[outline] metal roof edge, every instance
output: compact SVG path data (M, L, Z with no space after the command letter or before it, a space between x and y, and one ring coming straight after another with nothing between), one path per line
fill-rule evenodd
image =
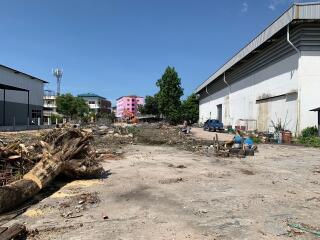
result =
M97 94L93 93L84 93L76 95L79 97L86 98L98 98L107 100L106 98Z
M252 40L232 57L213 74L209 78L203 82L196 88L194 92L198 93L214 80L220 76L229 69L235 64L245 57L250 53L260 46L283 28L291 22L296 19L312 19L316 17L320 19L320 9L318 13L306 8L316 5L320 8L320 2L313 2L311 3L295 3L290 6L287 11L286 11L281 15Z
M116 101L121 99L122 98L126 97L139 98L145 98L137 95L125 95L127 96L122 96L116 99Z
M18 70L12 68L1 64L0 63L0 67L13 71L15 73L22 74L32 79L38 80L43 82L44 83L50 83L44 80L28 74Z
M313 5L319 5L320 3L319 1L314 1L316 2L310 2L298 3L294 3L292 4L298 6Z

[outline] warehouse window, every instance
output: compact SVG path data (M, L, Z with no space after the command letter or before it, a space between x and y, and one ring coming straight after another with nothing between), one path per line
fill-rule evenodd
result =
M41 118L41 110L33 109L32 112L32 118Z

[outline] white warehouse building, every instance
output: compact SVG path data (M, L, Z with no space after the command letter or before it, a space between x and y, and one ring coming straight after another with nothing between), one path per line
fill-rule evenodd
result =
M196 89L200 97L199 120L202 124L208 119L220 119L225 125L238 126L244 126L248 130L272 131L272 121L276 123L280 121L285 124L286 129L296 133L309 126L314 126L318 124L317 113L310 110L320 107L320 3L307 3L305 4L295 4L246 46Z
M43 91L44 83L48 83L43 80L17 70L8 67L0 64L0 126L29 125L33 122L36 124L42 124L43 104Z

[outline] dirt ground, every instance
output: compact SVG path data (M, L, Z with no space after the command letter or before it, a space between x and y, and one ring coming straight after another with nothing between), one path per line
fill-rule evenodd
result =
M214 136L218 135L219 141L229 141L233 139L233 135L232 134L222 133L213 132L205 131L201 128L193 128L192 127L191 132L196 139L203 140L212 140Z
M312 229L320 228L320 216L318 211L320 204L320 155L317 149L290 146L259 145L259 151L256 156L243 159L235 158L221 158L179 150L175 147L161 146L129 145L121 159L109 159L104 162L105 169L110 170L108 178L100 180L83 180L55 186L48 194L40 197L39 202L30 206L25 213L5 224L10 225L15 222L24 223L33 233L27 239L127 239L251 239L317 239L313 234L294 232L290 238L288 223L302 223Z

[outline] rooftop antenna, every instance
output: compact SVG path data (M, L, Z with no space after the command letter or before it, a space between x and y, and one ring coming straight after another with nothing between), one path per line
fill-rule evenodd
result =
M57 68L55 69L53 69L52 72L55 77L56 77L57 81L57 96L61 95L60 94L60 90L61 80L63 73L63 71L61 69Z

